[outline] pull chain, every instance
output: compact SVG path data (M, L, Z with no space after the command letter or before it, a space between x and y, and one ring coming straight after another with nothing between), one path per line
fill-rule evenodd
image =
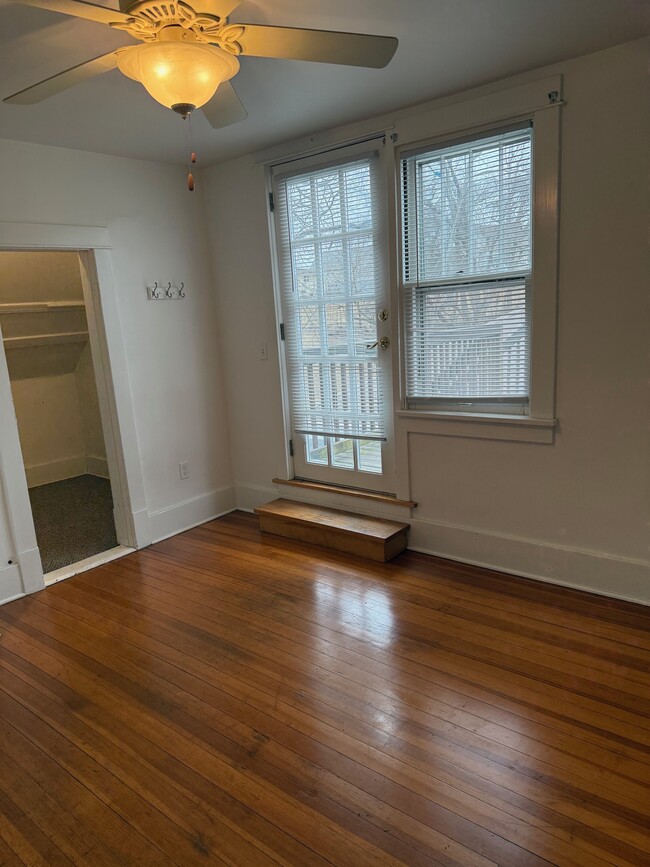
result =
M185 132L186 144L187 164L188 168L187 185L189 191L192 192L195 190L195 182L192 167L196 165L197 159L196 153L192 149L191 113L187 113L183 118L187 124Z

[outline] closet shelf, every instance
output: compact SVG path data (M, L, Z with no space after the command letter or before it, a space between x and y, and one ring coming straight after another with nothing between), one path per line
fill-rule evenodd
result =
M23 302L0 303L0 315L5 314L37 313L61 310L85 309L84 301L70 301L65 301Z
M87 342L89 336L87 331L80 331L76 332L70 332L50 334L33 335L4 338L3 343L6 350L61 344L70 344Z

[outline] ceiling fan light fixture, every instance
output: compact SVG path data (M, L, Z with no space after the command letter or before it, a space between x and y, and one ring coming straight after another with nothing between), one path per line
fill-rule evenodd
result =
M163 31L167 37L155 42L131 47L118 53L118 67L122 73L141 83L152 97L161 104L184 114L207 103L212 97L221 83L233 77L239 69L239 63L234 56L218 48L188 40L186 32L168 35ZM182 28L164 28L173 31Z

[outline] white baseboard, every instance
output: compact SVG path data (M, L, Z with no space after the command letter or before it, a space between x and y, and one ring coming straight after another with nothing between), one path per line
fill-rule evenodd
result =
M6 603L18 598L22 597L25 593L18 564L17 563L0 568L0 604Z
M209 492L209 493L154 512L149 512L149 528L152 542L157 542L228 513L235 508L235 493L233 485Z
M85 455L86 469L86 473L95 476L106 479L110 479L107 459L105 457L101 457L90 455Z
M149 517L149 513L147 509L143 508L132 513L133 529L134 535L133 539L118 539L121 543L127 546L131 541L139 549L149 546L152 541Z
M650 562L617 556L604 552L580 549L459 526L438 523L412 518L409 542L409 549L542 581L650 606Z
M86 470L86 455L77 455L70 457L61 459L43 464L25 467L28 488L32 488L85 474Z
M602 552L555 545L537 540L510 536L467 527L446 524L410 517L395 507L378 507L369 500L352 504L349 497L338 497L296 488L291 491L291 499L407 522L411 525L408 548L415 551L558 585L650 606L650 562L622 557ZM246 485L235 485L235 500L238 509L249 511L281 495L277 488Z
M234 488L235 494L235 507L239 510L251 512L258 506L262 505L279 496L279 492L276 488L245 485L238 485L236 484Z
M39 548L35 547L19 553L18 561L20 569L23 588L26 594L34 593L42 589L44 585L42 565Z
M25 467L28 488L32 488L62 480L88 474L108 479L109 477L108 464L106 458L89 455L77 455L42 464Z

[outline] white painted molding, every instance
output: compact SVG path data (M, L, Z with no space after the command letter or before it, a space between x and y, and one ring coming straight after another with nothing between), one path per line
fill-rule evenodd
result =
M85 474L87 470L86 456L82 454L60 459L41 464L24 467L29 489L54 482L79 476Z
M135 513L146 511L147 506L128 370L113 275L110 249L95 248L92 253L82 252L80 256L81 273L89 329L90 343L109 471L113 486L115 505L114 511L118 541L126 547L142 548L150 544L151 538L147 522L143 520L136 522Z
M13 406L10 380L4 351L0 351L0 504L4 503L7 517L10 545L7 558L13 569L17 563L18 590L15 590L15 576L13 571L5 576L5 569L0 571L0 594L5 598L22 593L29 593L44 586L42 568L38 551L16 418ZM3 334L0 328L0 341ZM3 583L6 577L7 587Z
M2 595L0 597L0 605L12 601L25 595L19 564L15 563L1 568L0 569L0 591Z
M165 539L226 514L234 510L235 506L235 492L233 486L227 486L157 511L149 512L148 519L152 543Z
M554 440L554 432L558 423L557 419L539 419L522 416L518 417L489 415L433 412L427 411L399 410L395 412L396 420L396 427L402 437L409 434L416 434L463 437L552 444Z
M135 537L137 541L136 549L143 548L151 544L151 530L149 520L149 513L147 508L142 508L132 513L132 517Z
M108 461L115 500L115 524L120 543L129 547L144 547L150 543L147 508L128 374L112 270L110 234L108 228L0 221L0 249L19 250L78 250L91 347ZM24 468L14 413L8 410L6 397L0 412L0 492L6 502L14 559L19 563L24 592L31 592L44 586L42 570L38 554ZM5 354L0 351L0 394L11 395ZM33 575L26 574L26 568L37 570ZM33 548L37 556L29 556Z
M367 137L394 130L398 132L400 144L416 142L434 135L474 128L482 123L490 123L525 114L548 105L548 92L554 90L562 91L562 78L559 74L538 78L531 78L531 73L523 73L503 80L408 107L367 120L349 124L270 147L254 153L256 165L269 165L355 142ZM504 97L507 102L504 108Z
M516 85L500 82L498 88L486 92L487 88L479 88L400 111L394 115L394 125L399 137L400 147L414 148L420 145L433 143L436 139L473 131L483 126L490 126L550 109L554 114L562 104L561 100L551 106L548 97L548 92L555 91L562 95L562 76L557 74Z
M106 479L110 479L108 463L107 459L104 457L89 455L85 455L85 473Z
M52 249L63 250L106 249L111 247L109 231L106 227L94 227L45 224L19 223L0 221L0 247L11 249Z
M25 594L30 594L42 590L44 586L43 572L40 554L38 547L34 547L28 550L23 550L18 557L18 561L22 577L22 582Z
M532 539L505 535L467 527L423 520L415 518L411 520L411 529L408 548L412 550L562 586L650 606L650 562L629 558L625 558L603 552L573 548Z
M268 487L256 486L236 483L234 487L235 495L235 508L242 511L251 512L257 507L281 496L280 490L278 486Z

